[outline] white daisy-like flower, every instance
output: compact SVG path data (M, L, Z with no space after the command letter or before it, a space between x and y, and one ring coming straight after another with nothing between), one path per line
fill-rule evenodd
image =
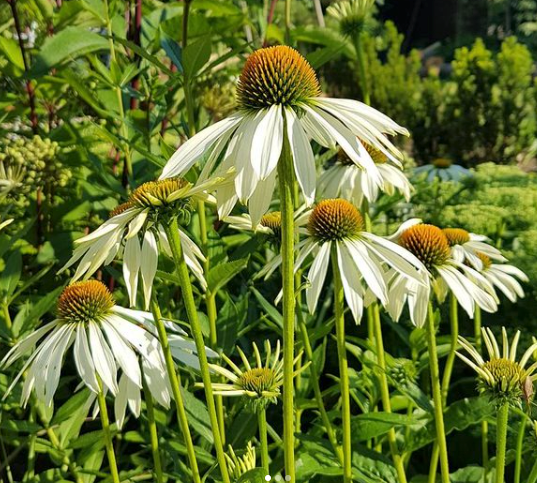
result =
M160 249L171 258L172 254L165 229L171 217L180 215L189 216L188 209L191 203L200 200L213 200L206 191L227 181L222 178L213 178L195 186L181 177L163 180L144 183L133 191L127 202L120 205L113 210L109 219L93 232L75 241L76 247L71 258L60 272L78 262L78 266L73 277L73 281L90 278L101 266L111 263L117 256L123 258L123 273L131 306L136 305L137 291L140 277L142 283L146 310L149 306L153 283L157 269ZM203 288L207 288L200 261L205 261L204 255L184 230L178 229L186 263Z
M383 187L383 179L378 168L362 143L366 143L381 151L397 165L402 154L385 136L408 132L385 115L366 105L355 100L322 98L319 82L312 67L296 50L286 46L276 46L257 50L247 59L238 83L237 92L239 112L201 131L183 144L170 159L164 168L161 179L184 175L200 158L207 158L202 177L213 171L218 160L222 159L219 169L236 168L235 184L218 190L215 194L221 218L225 218L238 200L248 205L254 227L269 208L276 181L277 167L284 144L288 144L298 183L308 205L314 203L316 183L316 168L310 138L322 146L335 149L338 144L356 165L363 169L374 185Z
M521 359L517 362L517 348L521 331L517 331L511 345L508 339L505 327L502 327L502 334L503 346L501 351L498 343L490 328L482 328L483 340L487 349L489 360L485 360L473 346L464 337L459 337L459 343L467 353L469 357L457 352L458 357L476 371L480 380L480 391L490 393L496 397L506 397L512 399L518 399L523 395L527 381L534 382L537 378L537 363L533 363L530 367L525 368L537 349L537 342L535 342L526 350Z
M225 455L226 461L230 475L236 482L247 472L256 468L256 453L255 448L249 440L245 451L241 456L237 456L231 445L228 446L229 450Z
M472 178L473 174L472 171L454 163L448 158L437 158L430 164L418 167L414 169L415 176L427 175L426 177L427 181L432 182L436 179L442 182L448 182L450 181L459 182L466 178Z
M493 263L490 257L480 252L476 252L476 256L480 259L482 269L478 269L479 273L485 277L490 283L494 287L500 290L511 302L515 303L518 298L523 298L525 294L523 289L518 280L524 282L528 282L529 280L525 273L516 267L508 264L497 264Z
M441 229L433 225L421 224L421 220L409 220L391 237L420 260L424 264L428 271L432 287L441 303L450 290L471 319L473 318L476 304L487 312L495 312L497 308L497 303L491 283L475 269L452 258L449 243L445 234ZM399 320L404 302L408 303L412 322L419 327L423 326L425 322L430 295L429 286L404 281L399 279L400 275L393 272L388 282L390 294L387 309L394 320ZM406 287L407 293L406 299L401 295Z
M255 341L252 345L255 357L255 365L251 364L241 348L236 347L245 369L243 370L224 354L220 355L231 370L216 364L208 364L212 371L226 378L229 383L212 383L213 393L217 395L228 396L245 396L252 399L253 404L263 404L276 403L281 393L280 389L283 384L283 361L281 357L281 348L280 343L278 339L274 353L269 341L265 340L265 358L264 362ZM293 378L308 366L305 365L295 372ZM294 366L301 357L302 353L295 357ZM197 383L198 388L203 386Z
M363 169L361 169L353 162L348 157L343 151L339 151L336 162L322 173L318 181L318 194L323 198L342 198L348 200L356 206L361 206L364 197L370 202L375 202L381 190L391 196L397 191L403 195L406 201L410 199L413 189L411 184L399 165L390 160L381 152L364 143L366 149L375 163L383 180L381 187L371 181Z
M339 24L341 33L346 36L350 36L361 31L365 21L371 12L375 2L374 0L343 0L331 4L327 9L328 15L336 20Z
M452 257L458 262L468 261L470 265L479 270L482 268L482 261L477 254L479 252L494 260L505 262L507 260L498 249L488 244L489 238L485 236L472 233L460 228L445 228L443 231L447 238L452 251Z
M300 217L297 222L306 238L299 242L296 247L297 252L295 271L301 267L310 254L313 255L313 262L307 276L310 284L306 289L306 300L309 311L314 314L326 277L332 253L341 273L345 298L357 323L361 321L367 289L385 306L388 302L388 287L386 281L385 272L391 268L404 279L411 280L428 290L427 271L418 258L400 246L384 238L365 231L363 218L359 210L348 201L341 199L330 199L319 202L314 208ZM274 257L258 275L268 277L281 263L281 257Z
M75 366L83 384L95 394L110 391L115 398L115 410L117 423L121 426L127 404L136 417L140 415L142 378L146 380L149 390L157 402L168 409L170 402L170 388L163 355L151 314L124 308L115 304L113 296L104 284L94 279L75 283L65 288L58 300L56 319L33 332L18 342L5 356L0 363L0 367L7 368L26 354L30 356L7 390L4 398L8 395L25 372L26 376L22 391L21 405L25 407L33 389L39 400L47 406L51 406L59 382L65 355L72 346ZM186 333L168 320L166 324L171 333L169 339L173 357L187 365L198 369L195 344L184 337ZM122 373L118 383L117 379L119 369ZM209 357L218 355L209 350Z
M256 233L260 233L271 236L278 240L281 240L281 212L277 211L269 212L262 216L257 226L253 226L251 216L245 213L239 216L227 216L223 221L229 224L231 228L241 231L250 231Z

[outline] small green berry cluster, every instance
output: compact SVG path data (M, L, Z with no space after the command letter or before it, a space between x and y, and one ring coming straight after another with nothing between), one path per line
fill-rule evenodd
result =
M65 187L72 175L70 170L61 163L61 149L57 143L36 135L32 138L19 137L15 139L4 139L0 144L0 162L3 166L2 173L6 176L18 176L17 191L20 195L46 186Z

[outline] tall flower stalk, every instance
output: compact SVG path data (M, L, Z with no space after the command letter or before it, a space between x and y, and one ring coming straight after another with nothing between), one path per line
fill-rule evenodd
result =
M225 454L221 437L215 402L212 389L207 356L203 336L195 302L188 268L184 256L179 235L179 229L176 217L172 217L169 223L165 226L165 230L176 267L184 302L191 328L192 335L195 341L205 393L209 415L210 422L213 434L217 458L222 478L225 483L230 483L230 479L226 462Z
M151 309L158 333L164 356L167 371L175 403L177 419L183 436L189 463L194 483L201 483L201 478L196 457L194 446L188 423L188 420L181 391L181 383L179 374L176 371L166 329L162 317L160 308L155 295L153 294L151 300Z
M428 314L426 327L431 383L431 388L433 396L435 426L436 428L436 436L438 444L441 470L441 479L442 483L449 483L449 465L443 413L443 401L440 380L438 357L436 342L436 331L434 310L431 301L428 306ZM429 475L429 482L434 482L436 478L436 465L431 465L431 471Z
M352 462L351 429L350 391L349 380L347 354L345 336L344 303L344 290L338 266L336 248L334 245L331 252L334 282L334 307L338 356L340 388L341 393L343 444L343 481L346 483L352 482Z
M99 387L99 391L97 397L100 413L100 419L103 431L103 435L104 439L106 452L109 464L110 472L113 483L120 483L119 473L112 439L112 434L110 429L110 425L105 396L103 390L102 383L99 376L97 376L97 380Z
M284 444L284 456L286 476L290 477L291 481L295 480L294 437L295 420L294 415L294 383L293 372L294 356L295 322L294 263L294 253L295 233L293 200L294 180L292 160L287 140L284 144L278 165L278 172L279 182L282 238L281 245L282 269L283 337L283 359L284 363L283 400Z
M507 433L508 427L509 403L505 402L499 407L497 412L496 437L496 474L495 479L496 483L504 483L506 456Z

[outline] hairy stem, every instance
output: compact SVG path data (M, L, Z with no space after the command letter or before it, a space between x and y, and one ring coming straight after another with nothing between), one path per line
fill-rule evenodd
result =
M283 371L284 375L283 386L284 453L286 476L290 476L290 481L295 481L294 438L294 387L293 374L295 319L294 266L294 245L295 241L294 226L293 193L294 186L293 163L287 138L285 139L281 156L278 165L278 172L280 195L282 234L281 254L282 258L283 324Z
M158 437L154 408L153 398L147 386L145 378L142 378L144 395L145 397L147 412L148 426L150 438L151 449L154 467L154 474L156 483L163 483L163 476Z
M258 426L259 436L261 451L261 457L262 467L268 475L269 471L269 458L268 445L267 428L266 407L261 407L257 409L258 422Z
M166 234L168 238L176 267L182 293L183 299L195 344L200 366L200 370L204 387L209 417L213 435L217 458L222 478L225 483L230 483L230 478L228 472L219 426L212 386L210 373L203 335L191 284L189 271L184 256L181 244L177 219L174 217L166 227Z
M506 449L508 425L509 407L509 403L505 403L498 409L497 420L496 456L496 483L504 483Z
M340 384L342 411L343 453L343 479L344 483L348 483L352 482L352 463L351 430L350 390L349 381L348 366L345 336L344 305L344 296L343 287L337 261L337 256L334 248L331 253L334 282L334 306L336 333L340 379Z
M384 412L391 413L391 405L389 389L386 371L386 365L380 316L378 304L374 304L373 310L374 314L375 341L376 345L377 359L379 370L378 376L381 390L381 395ZM398 450L397 445L395 429L391 428L388 433L388 439L392 457L397 473L399 483L406 483L407 481L403 459Z
M100 417L105 444L106 452L109 464L110 472L113 483L120 483L119 473L113 444L111 431L105 396L102 389L102 384L99 377L97 375L100 390L97 396L100 413Z
M194 483L201 483L201 479L199 471L193 442L188 423L188 420L180 387L181 387L180 376L176 371L165 327L162 318L160 309L155 295L151 296L151 308L154 320L158 333L166 364L167 371L175 402L177 418L184 440L192 476Z
M427 328L427 337L431 383L431 387L433 395L434 411L434 415L436 430L436 438L438 443L441 469L441 479L442 483L449 483L449 467L446 438L444 425L443 406L442 395L440 381L438 357L436 343L436 331L433 308L430 302L428 307ZM436 476L435 474L436 468L432 468L429 477L429 481L435 481Z

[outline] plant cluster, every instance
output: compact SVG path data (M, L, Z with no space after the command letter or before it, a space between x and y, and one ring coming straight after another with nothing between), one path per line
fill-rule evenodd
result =
M388 23L385 36L377 37L374 1L344 0L324 11L321 2L256 3L191 0L179 3L153 2L8 0L0 9L0 48L1 90L0 197L0 482L115 482L123 481L256 483L264 481L323 482L492 481L502 483L513 472L516 483L537 481L535 460L533 394L537 370L530 330L512 331L513 312L536 301L526 271L533 278L534 178L512 166L485 164L471 170L453 162L454 149L461 149L460 162L487 156L517 157L532 132L526 50L510 38L496 57L478 43L457 53L452 80L418 78L419 56L401 56L402 36ZM455 129L443 116L466 128L459 147L446 141ZM335 59L343 56L350 76L334 75ZM500 345L495 334L496 318L504 318ZM413 168L408 152L429 164ZM517 441L509 441L509 427L517 429ZM481 452L460 450L481 444ZM472 98L473 109L459 109Z

